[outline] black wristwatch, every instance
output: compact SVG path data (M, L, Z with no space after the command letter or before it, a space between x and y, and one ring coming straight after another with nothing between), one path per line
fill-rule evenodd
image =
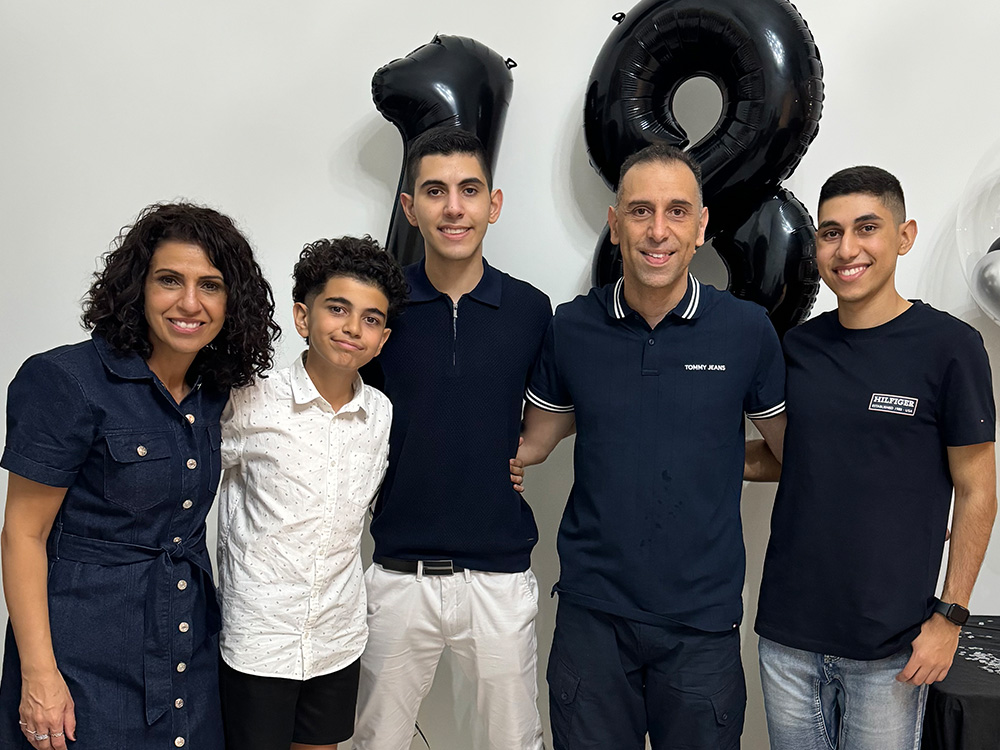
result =
M959 626L965 625L971 615L968 609L956 603L946 603L937 598L934 611L942 615L951 622Z

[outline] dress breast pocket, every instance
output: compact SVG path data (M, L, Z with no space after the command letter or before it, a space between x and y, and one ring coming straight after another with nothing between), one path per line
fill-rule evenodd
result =
M354 451L348 455L348 490L351 501L366 508L370 505L379 486L386 467L386 461L366 452Z
M105 460L105 497L111 502L132 511L146 510L170 499L172 482L171 467L173 460L172 442L168 433L135 432L106 435L107 453Z

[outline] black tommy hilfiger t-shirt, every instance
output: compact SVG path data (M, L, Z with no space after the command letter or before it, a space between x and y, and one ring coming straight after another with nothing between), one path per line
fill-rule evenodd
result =
M995 409L989 363L980 334L970 326L917 300L907 311L880 327L857 330L842 327L834 310L789 331L785 337L787 425L781 481L773 512L756 625L759 635L793 648L857 659L879 659L907 647L932 612L953 486L947 464L947 448L995 440Z

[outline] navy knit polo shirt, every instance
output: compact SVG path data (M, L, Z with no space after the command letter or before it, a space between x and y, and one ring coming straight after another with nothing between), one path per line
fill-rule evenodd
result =
M430 284L422 261L404 269L410 288L410 302L401 316L391 324L391 334L376 362L382 367L382 383L368 371L365 379L381 386L392 402L394 411L390 442L389 465L370 529L375 541L375 559L449 559L459 566L483 571L519 572L527 569L538 534L532 511L509 481L509 459L516 454L522 414L524 390L551 316L549 297L529 284L485 265L479 285L455 304Z

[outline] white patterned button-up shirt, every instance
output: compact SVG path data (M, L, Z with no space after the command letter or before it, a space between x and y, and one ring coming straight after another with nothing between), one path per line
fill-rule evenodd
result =
M360 553L364 517L385 475L392 406L382 393L356 380L353 400L337 411L318 393L299 356L292 365L233 393L223 418L222 462L225 472L220 491L218 555L223 621L220 643L223 658L232 668L248 674L303 680L340 670L359 658L367 639L365 591Z

